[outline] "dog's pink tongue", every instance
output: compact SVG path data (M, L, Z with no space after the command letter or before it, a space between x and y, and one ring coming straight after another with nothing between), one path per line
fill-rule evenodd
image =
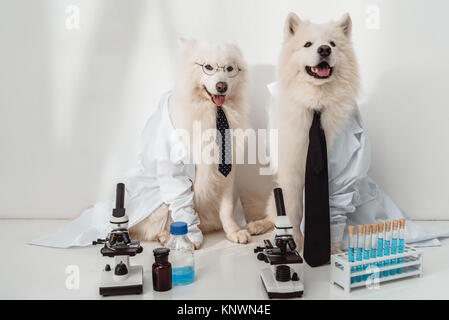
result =
M323 68L318 67L316 73L321 77L325 77L329 76L330 72L330 68L326 67L321 67Z
M225 96L223 95L212 95L213 100L216 105L219 106L223 105L225 101Z

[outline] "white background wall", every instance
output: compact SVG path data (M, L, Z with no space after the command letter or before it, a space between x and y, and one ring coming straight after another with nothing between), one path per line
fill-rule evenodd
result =
M449 219L448 197L449 193L449 150L448 59L449 41L447 36L449 4L444 1L404 0L289 1L157 0L142 1L116 0L43 0L39 1L7 0L0 2L0 178L0 217L15 217L64 218L76 216L87 206L111 194L115 184L136 161L139 150L140 133L148 117L153 111L161 93L171 88L176 70L178 50L176 40L179 36L218 41L234 41L241 46L252 72L251 99L255 123L260 125L267 98L265 84L274 80L274 70L279 50L284 19L289 11L294 11L302 17L319 22L339 18L346 10L352 14L354 28L354 41L361 68L363 90L359 103L373 148L371 175L411 217L423 219ZM79 28L71 29L74 10L79 9Z

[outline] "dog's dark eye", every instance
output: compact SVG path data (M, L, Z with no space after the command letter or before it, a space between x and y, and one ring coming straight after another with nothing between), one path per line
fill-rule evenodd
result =
M330 40L330 44L333 48L334 47L336 46L335 42L331 41Z
M235 69L231 66L229 66L225 69L229 72L231 72Z
M310 42L306 42L304 46L305 47L309 47L313 44Z
M212 71L213 69L213 67L209 64L208 64L204 66L207 70Z

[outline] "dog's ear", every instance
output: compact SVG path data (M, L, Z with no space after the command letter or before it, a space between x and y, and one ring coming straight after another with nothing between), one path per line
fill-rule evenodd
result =
M350 16L349 13L345 13L340 19L337 23L338 25L342 30L344 34L348 37L351 35L352 27L352 21Z
M291 12L287 16L284 28L284 35L285 39L287 39L292 36L297 32L298 28L301 23L301 19L295 13Z
M197 41L196 40L183 38L182 37L178 39L178 43L181 49L185 52L189 51L195 47L196 47L197 43Z

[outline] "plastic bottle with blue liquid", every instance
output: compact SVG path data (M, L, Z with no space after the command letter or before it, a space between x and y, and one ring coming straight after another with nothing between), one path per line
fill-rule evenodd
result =
M166 247L170 249L172 269L172 283L174 286L192 283L194 279L194 244L187 238L188 227L186 222L173 222L170 226L170 238L166 245Z

